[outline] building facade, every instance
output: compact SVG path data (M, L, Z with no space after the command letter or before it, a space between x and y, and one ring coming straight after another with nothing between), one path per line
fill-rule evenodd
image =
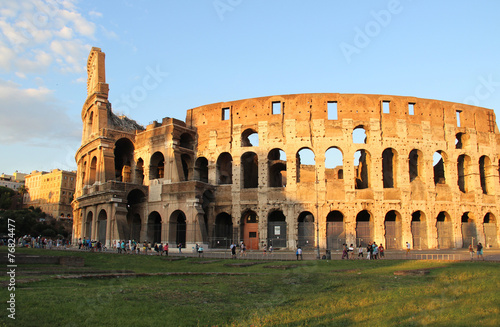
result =
M57 219L72 219L73 215L71 203L73 200L76 182L76 171L67 171L56 169L50 171L52 172L34 171L25 177L25 185L27 192L24 196L23 202L25 207L39 207L46 213Z
M88 60L87 98L82 111L83 130L82 143L76 154L78 170L75 197L73 234L75 240L81 237L99 240L110 246L114 240L127 239L183 245L189 248L197 243L213 249L244 241L251 250L271 245L275 248L294 249L298 246L337 249L344 243L363 245L374 241L390 249L401 249L407 241L415 248L425 249L466 247L481 242L488 247L499 247L499 183L500 137L493 110L456 103L402 96L330 93L281 95L210 104L188 110L185 121L165 118L144 128L127 117L118 117L112 113L105 76L104 52L93 47Z
M0 186L2 186L18 191L21 187L25 185L25 177L27 174L20 173L16 171L13 175L1 174L0 177Z

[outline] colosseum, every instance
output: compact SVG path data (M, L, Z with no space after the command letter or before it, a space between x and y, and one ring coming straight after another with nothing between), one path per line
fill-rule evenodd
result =
M481 241L487 247L499 247L499 182L500 137L493 110L464 104L402 96L330 93L278 95L205 105L188 110L184 121L166 117L145 127L126 117L115 115L111 109L105 75L105 54L98 48L92 48L87 63L87 97L81 114L83 125L82 143L76 154L78 171L74 208L73 241L83 238L101 241L110 247L116 239L179 244L190 249L197 243L207 248L226 248L232 243L244 242L251 249L259 249L271 245L276 249L340 249L343 243L363 245L371 241L382 242L387 249L402 249L408 241L414 249L462 248Z

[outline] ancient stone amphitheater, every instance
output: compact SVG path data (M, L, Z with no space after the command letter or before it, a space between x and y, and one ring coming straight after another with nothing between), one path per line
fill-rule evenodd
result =
M499 138L493 110L456 103L402 96L330 93L281 95L210 104L188 110L185 122L167 117L144 128L127 117L112 114L105 77L104 53L93 47L88 60L88 96L82 111L83 131L82 144L76 155L78 170L76 195L74 202L74 241L83 238L103 241L109 247L117 240L135 240L141 242L179 244L190 249L197 243L209 248L224 248L242 241L252 250L271 245L276 249L294 249L299 246L338 250L343 243L363 245L371 241L384 244L385 248L402 249L408 241L416 249L458 248L481 242L488 247L499 247Z

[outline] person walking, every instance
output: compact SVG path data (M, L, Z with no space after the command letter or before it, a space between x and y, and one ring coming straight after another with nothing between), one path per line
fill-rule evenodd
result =
M483 251L483 247L481 243L478 243L477 248L477 258L481 257L481 258L484 262Z
M474 249L472 243L469 245L469 249L468 247L469 251L471 260L473 260L474 254Z
M406 256L408 257L410 253L411 247L410 243L408 242L406 242Z
M166 256L168 256L169 246L167 242L164 247L164 251Z
M382 243L381 243L379 247L378 246L379 256L380 259L384 258L385 254L384 252L385 250Z
M361 259L359 258L363 259L364 257L363 251L363 247L360 245L359 244L358 253L358 259Z
M182 243L180 243L177 245L179 253L182 253Z

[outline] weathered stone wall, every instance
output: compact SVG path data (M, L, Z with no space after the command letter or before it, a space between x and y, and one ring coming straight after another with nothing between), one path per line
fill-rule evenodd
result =
M222 247L242 241L250 248L257 249L271 244L276 248L316 247L337 249L343 243L363 244L373 241L384 244L388 248L402 248L407 241L415 248L448 248L465 246L471 241L497 247L500 238L499 225L499 135L493 110L455 103L411 97L334 93L281 95L205 105L187 111L185 122L170 118L133 131L121 129L109 121L111 106L107 99L104 73L97 82L89 76L89 85L100 85L95 93L90 92L82 112L84 131L82 146L77 152L78 174L75 208L74 238L87 237L106 241L107 246L120 239L179 244L189 248L197 243L210 247ZM93 48L92 61L101 52ZM333 148L338 153L332 157Z

